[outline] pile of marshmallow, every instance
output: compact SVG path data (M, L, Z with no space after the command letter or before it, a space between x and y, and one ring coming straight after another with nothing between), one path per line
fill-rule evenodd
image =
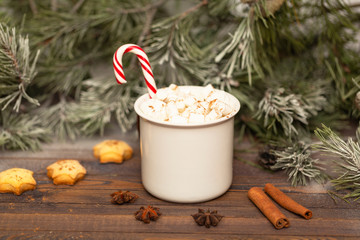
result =
M215 90L211 84L204 87L179 87L172 83L168 88L159 89L155 97L144 102L140 107L142 112L150 118L155 120L178 124L199 123L209 122L225 118L229 118L235 110L230 106L226 104L227 98L223 92Z

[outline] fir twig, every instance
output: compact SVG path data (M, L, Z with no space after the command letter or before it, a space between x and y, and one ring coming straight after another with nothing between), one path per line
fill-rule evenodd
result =
M46 117L44 126L53 126L54 130L61 129L56 135L69 135L74 128L84 135L103 131L108 122L115 116L125 130L134 123L135 115L131 107L136 97L146 89L143 79L139 77L140 71L127 67L129 82L125 87L114 87L114 81L104 83L95 77L111 73L111 56L120 45L133 42L143 45L150 59L158 88L172 83L191 85L213 84L217 88L228 90L241 101L242 108L235 121L244 123L238 133L243 135L246 125L255 134L267 142L273 140L284 141L302 139L320 122L327 123L347 114L352 118L358 118L360 111L356 108L355 95L359 91L360 79L354 77L360 74L359 50L356 46L358 28L354 27L360 22L360 14L352 12L344 0L323 0L319 1L295 0L200 0L178 14L179 9L185 6L182 1L150 0L135 1L131 0L60 0L41 1L25 0L21 1L3 0L0 4L0 16L5 22L31 37L29 67L34 63L37 49L42 49L36 66L37 75L33 74L32 81L27 83L24 77L21 84L17 72L23 72L23 67L16 68L8 53L0 56L0 76L6 76L8 80L0 79L0 108L7 110L11 108L34 115L34 107L27 102L36 97L42 104L41 113L50 112L54 118ZM267 111L272 103L278 112L278 119ZM19 64L26 55L18 51L14 58ZM130 57L124 56L124 65L131 66ZM58 101L57 96L64 96L65 101ZM285 90L283 94L276 93L281 88ZM33 7L31 3L36 3L36 15ZM132 55L132 63L136 62L136 57ZM110 68L101 69L96 66L105 66ZM21 101L28 96L32 96L26 101Z
M58 5L57 0L51 0L51 10L55 12L57 11L57 9Z
M28 0L29 2L29 4L33 14L36 15L38 13L37 6L34 0Z
M327 191L328 195L333 199L336 204L337 202L335 198L336 197L343 200L348 203L350 203L349 201L342 196L332 191Z
M279 169L284 170L287 174L290 181L293 186L302 185L307 185L308 180L314 180L321 183L327 178L322 167L319 166L318 161L320 160L311 158L311 152L310 145L299 142L293 146L285 148L283 151L273 151L273 154L277 157L275 165L272 166L271 169L275 170Z
M160 7L162 5L167 1L165 0L161 0L154 2L142 7L126 9L115 10L118 11L120 12L118 13L125 14L140 13L149 11L149 10ZM109 11L111 11L110 9Z
M248 74L248 79L250 86L252 83L252 72L255 71L261 76L263 76L263 73L257 61L255 50L255 43L253 31L253 24L252 19L249 17L242 20L241 21L237 29L233 35L220 45L219 49L222 49L219 53L215 58L215 62L218 63L228 54L231 53L231 55L227 62L224 66L222 70L228 78L232 76L236 67L240 68L242 70L246 70Z
M343 140L329 128L322 124L322 129L319 128L315 130L315 134L319 139L323 143L315 145L316 148L320 150L331 154L339 157L341 159L333 160L337 167L334 171L339 175L331 181L333 184L336 190L347 190L352 191L344 196L344 198L355 198L356 201L360 196L360 146L358 142L354 142L352 138L350 138L346 141Z
M6 110L0 113L1 117L0 122L0 144L4 149L8 149L35 150L40 149L41 143L50 141L50 131L42 125L42 121L38 116L34 116L26 114L18 114L12 113Z
M142 45L145 38L149 33L150 31L153 20L154 17L157 11L157 8L153 8L148 12L146 14L146 20L142 31L137 41L137 45L141 46ZM133 56L131 60L129 68L132 69L135 64L135 63L137 60L136 56Z
M275 90L271 89L267 90L264 97L259 103L258 110L254 116L259 120L263 119L265 128L272 130L277 135L280 131L281 128L283 133L290 138L294 135L298 135L298 131L294 124L297 122L308 126L308 121L311 116L314 116L322 109L326 102L324 97L324 93L321 88L314 91L303 96L295 94L286 94L285 89L283 88L279 88Z
M73 14L77 12L80 7L81 7L85 0L78 0L77 2L71 10L70 13Z
M72 122L76 124L76 126L80 126L80 132L84 135L92 135L99 132L102 136L105 126L110 123L113 116L116 119L120 128L125 131L133 125L136 119L133 109L135 98L131 96L131 86L121 87L114 85L114 81L111 77L106 79L90 79L84 82L84 86L86 87L86 91L83 91L80 98L80 102L73 106L72 109L70 118Z
M15 28L11 29L4 27L0 22L0 81L1 79L0 88L0 105L2 105L2 110L5 110L10 104L14 103L13 109L18 112L23 98L34 104L39 105L39 102L35 99L29 96L26 91L27 86L31 83L36 74L35 67L39 54L39 50L31 64L29 44L29 39L16 34Z
M205 84L208 76L214 72L214 64L210 62L211 56L211 46L200 47L193 39L191 35L191 30L197 22L197 18L203 9L202 7L208 4L207 0L202 2L194 6L179 14L158 22L152 25L152 34L146 43L147 46L145 50L149 53L151 62L154 62L153 66L156 74L158 76L157 81L160 86L167 81L167 86L170 82L184 85L188 85L197 80Z
M74 112L75 108L75 104L72 102L67 102L64 96L60 96L60 102L56 104L49 106L45 107L45 109L40 108L37 112L45 127L52 130L54 134L58 139L63 140L69 138L73 140L80 135L80 129L73 119Z

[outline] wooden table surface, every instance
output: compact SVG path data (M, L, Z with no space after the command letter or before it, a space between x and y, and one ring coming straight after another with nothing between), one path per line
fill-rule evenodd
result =
M101 137L79 140L72 142L54 143L43 146L43 150L38 152L6 151L0 152L0 171L15 167L27 168L33 171L38 186L35 190L26 192L19 196L11 194L0 194L0 239L240 239L248 238L255 239L328 239L332 237L336 239L350 238L360 239L360 203L347 203L341 200L335 202L327 193L328 185L311 184L310 186L293 188L288 184L286 175L282 172L271 173L250 165L249 161L256 163L257 150L247 142L237 143L234 159L234 175L232 187L222 196L211 201L193 204L178 204L159 200L146 192L141 182L139 145L136 132L121 134L114 132ZM313 211L313 219L306 220L279 207L291 222L291 227L277 231L248 198L247 191L254 186L262 187L267 183L272 183L298 202ZM134 157L122 164L101 164L92 156L92 147L101 140L115 138L125 140L134 148ZM78 159L88 172L85 178L73 186L55 186L46 175L46 167L59 159ZM217 227L206 228L197 225L190 215L196 213L198 208L213 209L225 216ZM134 212L145 205L152 205L160 208L162 215L158 221L145 224L134 219ZM110 194L119 190L128 190L140 195L136 203L125 205L115 205L110 203Z

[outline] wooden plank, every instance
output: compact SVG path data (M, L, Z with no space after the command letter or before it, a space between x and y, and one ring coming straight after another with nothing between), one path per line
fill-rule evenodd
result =
M349 204L340 200L336 204L327 193L331 186L314 184L304 187L291 187L287 181L287 175L282 172L270 172L248 165L246 161L257 163L257 148L247 141L241 143L235 153L233 184L227 193L214 200L202 203L188 204L171 203L157 199L146 192L141 183L141 170L140 152L137 135L112 133L112 137L94 138L64 143L56 143L44 146L44 151L31 153L6 151L0 152L0 171L13 167L23 167L35 171L34 176L38 183L37 190L25 192L20 196L9 194L0 194L0 239L64 239L68 238L89 239L197 239L286 239L293 238L302 239L335 238L358 239L360 235L360 204L354 203ZM254 186L263 187L267 182L271 182L292 198L313 211L314 218L308 221L279 207L290 220L292 226L288 229L276 230L247 197L247 191ZM88 171L87 177L73 186L55 186L46 175L46 167L55 161L64 158L72 158L79 159ZM127 141L134 149L134 158L121 164L101 164L92 156L92 147L97 143L108 138L117 138ZM226 216L217 228L207 229L196 225L190 215L195 213L198 208L218 209L219 213ZM158 222L147 225L135 220L133 214L140 206L149 204L160 207L163 215ZM141 197L133 204L120 206L110 204L110 193L121 189L133 191Z
M276 230L268 220L264 218L224 218L216 228L207 229L196 224L191 217L173 216L163 216L156 222L145 224L139 221L135 220L133 216L125 215L95 215L91 214L87 215L71 214L15 214L5 213L0 215L0 230L14 231L19 230L33 231L35 230L48 231L52 230L57 231L76 231L80 232L87 231L122 232L129 233L143 232L144 233L189 233L236 234L241 234L250 235L255 233L259 233L260 228L262 235L272 234L285 235L295 235L302 236L309 235L332 236L347 236L351 237L360 236L360 220L330 219L313 219L309 221L301 219L289 218L291 225L288 229Z
M135 157L129 160L128 160L121 164L108 163L106 164L100 164L95 158L91 161L81 161L81 163L87 170L86 179L93 176L100 175L104 178L110 177L111 180L113 176L120 178L132 176L140 180L141 166L140 158L135 158ZM257 169L257 171L249 171L251 167L247 166L240 162L234 162L233 166L234 170L233 179L233 184L254 184L254 185L266 183L270 178L274 184L280 184L289 186L286 175L282 172L270 173ZM7 160L0 160L0 171L2 171L10 168L19 167L28 169L33 171L35 180L48 180L46 173L46 167L55 162L54 160L41 160L43 161L25 159L13 160L5 159ZM238 169L243 169L244 173L240 173Z
M140 198L137 202L149 203L161 205L167 204L167 202L158 199L152 196L144 190L140 182L117 181L111 183L111 186L103 186L99 183L97 187L91 187L80 184L73 186L53 186L49 183L48 186L40 186L35 190L26 192L19 196L11 194L0 194L0 203L6 203L11 202L16 203L20 202L27 203L29 198L36 202L43 203L84 203L91 204L98 203L100 204L107 203L109 198L108 196L119 189L132 191L140 196ZM324 193L309 193L305 194L301 193L287 193L292 199L309 208L321 208L319 207L329 208L356 209L360 208L359 204L354 203L350 204L340 200L336 204L328 194ZM252 205L247 196L247 190L236 190L230 189L227 193L214 200L203 203L197 203L192 205L199 206L237 206Z
M137 203L142 204L150 203L160 205L164 205L169 204L152 196L144 190L142 184L137 180L133 178L134 182L130 181L121 181L105 179L99 180L89 182L84 180L73 186L56 186L51 183L43 184L39 185L37 189L26 192L19 196L11 194L0 194L0 203L26 203L30 200L39 203L72 203L76 204L80 203L89 204L108 204L110 194L120 189L132 191L140 196ZM341 200L336 203L333 200L327 193L315 192L303 194L303 192L290 192L286 194L307 208L324 208L359 209L360 205L355 203L351 204L345 202ZM247 196L247 190L252 186L244 186L245 190L239 190L231 188L228 192L214 200L203 203L198 203L192 205L196 206L242 206L247 205L252 206Z
M110 200L106 203L95 203L91 204L71 203L38 203L34 202L22 203L0 203L0 212L4 213L21 214L44 214L48 213L57 214L81 214L108 215L132 215L141 207L150 204L143 201L134 203L135 204L119 205L111 204ZM189 216L196 213L199 208L209 208L212 210L218 210L219 214L229 217L258 218L260 219L264 217L258 209L254 206L247 204L244 206L224 206L186 205L173 204L169 203L166 205L153 205L159 207L162 213L169 216ZM337 209L329 208L312 208L313 215L313 219L332 219L339 218L336 216L341 216L341 218L349 220L360 220L360 214L356 211L351 211L341 208ZM301 217L280 207L279 208L286 216L301 219Z
M228 234L218 234L200 233L202 234L192 233L173 234L165 233L133 233L111 232L83 232L61 231L45 231L38 230L34 231L6 231L0 232L0 239L4 240L35 239L89 239L87 240L97 239L136 240L193 240L197 239L216 240L230 240L249 239L254 240L261 239L265 239L265 235L248 235L238 234L234 235ZM304 236L286 235L280 236L276 234L272 235L266 235L266 239L271 240L287 240L291 239L304 240L318 240L319 236ZM347 239L348 240L358 240L358 237L342 237L336 236L337 240ZM319 239L331 239L332 236L326 236Z

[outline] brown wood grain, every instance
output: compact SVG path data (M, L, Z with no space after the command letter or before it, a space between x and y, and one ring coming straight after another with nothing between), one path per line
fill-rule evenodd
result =
M309 186L291 187L287 180L287 176L282 172L269 172L253 166L248 163L257 164L257 148L247 141L236 145L233 184L225 194L211 201L193 204L180 204L163 201L152 196L145 191L141 182L141 159L136 133L109 136L99 138L85 139L70 143L55 143L44 147L43 151L36 152L4 151L0 152L0 171L14 167L20 167L32 170L37 183L37 188L17 196L10 194L0 194L0 239L220 239L333 239L360 239L360 203L347 203L339 199L335 202L327 193L331 188L330 184L320 185L312 182ZM247 197L247 191L254 186L263 187L268 182L272 183L296 201L313 211L314 219L306 220L280 207L281 211L289 218L291 225L288 229L276 230ZM46 175L46 167L59 159L78 159L88 172L85 178L73 186L55 186ZM102 140L116 138L127 141L134 149L134 155L132 159L121 164L101 164L92 156L92 147ZM215 209L225 217L216 228L207 228L198 226L190 215L196 213L198 208ZM134 212L144 205L158 206L163 214L158 221L145 224L134 219ZM134 204L120 205L110 204L110 194L118 190L129 190L139 195L139 199Z
M317 235L342 236L358 237L360 225L360 220L344 219L313 219L309 221L298 218L289 218L292 227L285 230L275 230L272 225L265 218L231 217L224 218L218 226L219 227L209 229L196 225L190 216L183 216L163 215L158 221L147 224L135 220L133 215L108 215L102 214L98 215L90 213L86 215L69 213L57 214L50 213L46 214L17 214L5 213L0 215L1 219L7 219L1 222L0 230L24 231L39 230L48 231L52 230L57 231L73 231L118 232L123 232L130 233L134 232L165 233L183 233L194 232L198 233L231 234L247 234L247 235L261 231L263 235L272 234L284 235L311 236ZM337 231L341 228L341 232Z
M0 239L22 240L27 239L101 239L134 240L193 240L197 239L210 240L234 240L245 239L258 240L256 239L283 240L295 239L298 240L309 240L328 239L326 240L338 239L357 240L357 237L326 237L320 238L317 236L305 236L307 237L293 235L293 236L266 235L266 239L263 235L244 235L246 234L238 235L223 234L195 233L172 234L164 233L130 233L108 232L93 232L51 231L45 231L38 230L34 231L20 231L22 232L8 231L0 232Z

